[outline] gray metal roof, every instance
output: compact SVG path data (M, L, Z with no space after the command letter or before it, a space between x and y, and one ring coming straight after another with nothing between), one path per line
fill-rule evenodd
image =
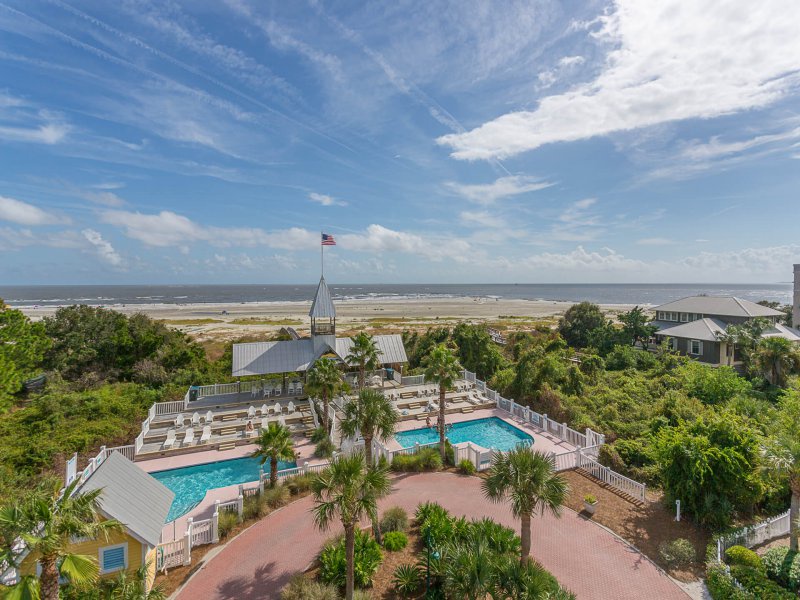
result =
M671 327L665 327L656 332L660 336L708 341L718 341L720 335L724 334L729 324L714 318L704 318Z
M233 344L232 375L236 377L306 371L316 359L328 349L328 345L321 351L315 351L313 342L309 337L297 340ZM383 364L404 363L408 361L401 335L397 334L372 336L380 352L379 361ZM331 348L343 361L352 346L352 338L336 338L336 348Z
M330 291L323 277L321 277L312 305L309 312L309 316L313 318L335 318L336 314Z
M381 364L406 363L408 361L401 334L388 334L386 335L375 335L373 338L379 351L378 359ZM343 359L348 355L353 344L352 338L337 338L336 343L336 353Z
M782 312L749 301L731 296L692 296L661 305L654 308L655 311L664 311L694 313L717 316L752 317L765 317L782 316Z
M130 533L151 546L157 546L160 541L161 533L174 498L174 493L118 452L113 452L100 466L81 487L78 493L103 488L99 501L101 510L107 516L124 524Z
M775 325L763 331L762 338L779 337L795 342L800 342L800 331L794 328L789 327L782 324L775 324Z

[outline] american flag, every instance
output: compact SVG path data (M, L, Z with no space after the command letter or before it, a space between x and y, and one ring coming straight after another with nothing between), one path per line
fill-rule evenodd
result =
M321 233L321 246L332 246L337 245L333 235L324 233Z

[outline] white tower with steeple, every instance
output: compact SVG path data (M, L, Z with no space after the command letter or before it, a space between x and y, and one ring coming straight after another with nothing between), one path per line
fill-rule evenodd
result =
M335 329L336 317L335 307L333 303L330 291L325 281L324 275L320 279L312 305L308 315L311 317L311 336L313 343L313 347L316 354L322 353L328 348L335 351L336 345L336 333Z

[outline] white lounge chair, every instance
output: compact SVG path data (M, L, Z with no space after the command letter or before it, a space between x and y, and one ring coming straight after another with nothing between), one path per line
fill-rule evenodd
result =
M270 389L265 388L263 391L263 398L267 398L271 396L272 394L272 390Z
M304 387L302 384L298 384L296 387L296 391L297 395L301 395L303 392Z
M273 407L273 411L277 414L281 414L282 413L282 409L280 403L277 403L277 401Z
M213 412L210 410L206 412L205 419L206 423L210 423L213 422Z
M192 425L199 425L200 421L200 416L198 412L194 412L191 419Z
M192 445L194 442L194 429L190 426L186 431L182 444L183 446Z
M185 422L185 418L183 414L184 413L180 413L176 416L175 421L175 426L179 428L185 427L184 426Z
M169 429L165 440L162 447L165 449L172 448L176 440L176 433L174 429Z
M281 426L285 427L286 425L285 417L281 415L281 416L278 417L278 422Z
M261 429L264 430L264 429L268 429L268 419L267 417L263 417L261 420Z
M266 416L268 414L269 410L269 408L265 402L264 404L262 404L260 411L262 416Z
M294 401L289 401L287 407L287 413L290 414L294 412L295 410L295 406L293 402Z
M202 434L199 440L199 443L203 444L208 442L210 440L211 436L211 426L209 425L205 425L202 431Z
M249 416L251 418L255 416L256 412L256 410L254 406L250 406L247 412L248 418Z

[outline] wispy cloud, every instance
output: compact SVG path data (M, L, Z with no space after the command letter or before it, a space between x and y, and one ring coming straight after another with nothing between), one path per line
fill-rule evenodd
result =
M444 187L476 204L489 205L501 199L548 188L554 184L535 177L519 175L501 177L488 184L463 184L455 182L446 182Z
M677 243L676 241L668 238L660 237L651 237L647 238L642 238L637 240L636 243L637 245L650 246L667 246L672 245Z
M610 48L604 68L595 80L563 93L543 98L535 110L508 113L466 133L441 136L437 142L451 148L455 158L472 160L509 157L554 142L579 140L679 120L716 117L772 104L798 85L797 72L800 67L800 40L795 25L800 19L800 4L792 0L766 0L757 4L729 3L711 10L703 3L686 3L681 0L665 0L656 6L634 0L615 0L613 10L597 19L601 27L591 35Z
M22 225L33 226L50 225L66 222L65 218L49 213L31 204L11 198L0 196L0 220L6 221Z
M339 200L329 195L312 192L309 195L309 199L314 202L323 206L338 206L343 207L349 204L345 201Z
M101 234L95 230L88 228L81 231L83 236L95 250L100 259L112 266L118 268L123 267L123 260L120 254L116 251L111 243L103 238Z

